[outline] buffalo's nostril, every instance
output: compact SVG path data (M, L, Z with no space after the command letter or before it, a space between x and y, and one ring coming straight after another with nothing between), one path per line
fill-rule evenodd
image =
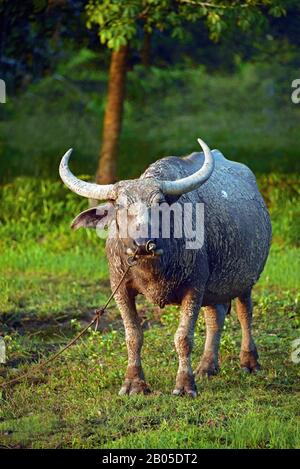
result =
M156 249L156 245L153 240L149 240L146 244L146 252L150 253L155 251Z
M151 239L149 240L141 238L136 238L138 239L132 239L132 244L133 248L127 248L126 253L131 255L135 253L139 256L147 255L158 256L162 255L163 254L163 250L162 249L158 249L156 243Z
M136 238L138 239L134 239L133 242L134 247L138 249L138 253L141 254L151 253L155 251L156 247L156 245L154 241L152 240L141 238Z

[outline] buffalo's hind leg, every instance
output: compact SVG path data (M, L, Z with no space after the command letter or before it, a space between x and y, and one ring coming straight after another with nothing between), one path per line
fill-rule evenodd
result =
M179 325L174 338L175 345L179 360L179 366L177 374L175 388L173 391L173 395L187 395L191 397L197 397L197 392L190 360L193 344L195 325L198 317L200 306L201 308L202 295L199 299L199 293L195 293L194 291L189 291L185 296L182 302L180 319L179 321Z
M143 333L139 318L136 309L135 300L134 296L130 296L127 290L122 290L115 295L115 299L121 314L123 320L125 331L126 342L128 354L128 365L124 381L118 395L149 394L150 390L146 383L141 363L141 351L143 343Z
M238 317L242 330L242 340L240 354L240 362L241 368L245 371L249 373L258 371L260 368L258 361L258 355L255 343L252 336L252 315L253 309L251 297L251 291L244 295L237 298L236 304L236 308Z
M219 370L218 354L221 336L224 324L225 317L228 310L228 305L224 304L217 304L219 305L208 306L204 308L204 315L206 327L206 338L204 352L197 368L195 374L199 376L211 376L217 374Z

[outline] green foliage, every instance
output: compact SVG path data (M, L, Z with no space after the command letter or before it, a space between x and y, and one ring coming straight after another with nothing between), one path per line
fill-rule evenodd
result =
M3 235L3 243L7 237L13 243L28 239L34 240L38 239L42 240L48 234L58 229L59 225L62 221L66 221L66 215L74 213L85 206L85 201L78 198L64 188L61 184L43 180L20 178L15 178L14 182L1 187L0 192L0 229Z
M276 244L281 246L288 245L293 245L299 247L300 215L300 207L299 198L300 194L299 185L299 177L295 174L286 175L272 174L267 175L262 175L259 179L259 185L266 201L269 207L273 223L273 240Z
M290 173L299 170L298 145L299 123L299 107L290 101L291 82L297 74L297 69L286 59L282 64L240 64L238 73L224 75L207 73L203 67L160 69L152 66L149 70L138 66L128 74L128 83L118 165L119 178L138 177L149 163L165 155L182 155L197 150L196 138L201 136L213 147L219 148L228 158L246 163L257 173L269 172ZM94 59L84 52L80 56L80 62L84 57L84 65L78 65L72 61L63 65L69 75L56 75L31 86L28 91L0 108L3 113L0 122L0 181L9 181L19 175L58 180L58 163L62 155L71 146L75 149L71 159L71 168L77 175L94 174L96 168L102 115L105 104L105 92L107 80L104 72L96 72L93 66ZM11 128L14 133L11 139Z
M123 45L127 44L137 37L140 23L145 31L149 33L156 29L161 31L169 29L174 38L182 38L185 32L185 25L189 22L196 22L205 19L212 40L218 40L224 29L236 25L245 31L253 27L261 27L265 21L265 14L278 17L285 14L285 2L281 0L272 1L268 0L258 1L259 0L233 2L220 0L215 0L211 2L205 2L198 0L147 0L130 0L126 1L120 0L90 0L86 6L87 19L87 25L90 29L94 23L99 29L99 35L101 43L106 45L111 49L117 50Z

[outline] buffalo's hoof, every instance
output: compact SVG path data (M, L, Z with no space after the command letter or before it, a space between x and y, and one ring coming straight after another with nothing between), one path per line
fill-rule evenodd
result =
M259 371L260 371L261 367L258 361L258 354L256 350L250 352L242 351L241 350L240 357L240 365L242 370L246 373L255 373Z
M193 398L197 397L197 389L195 384L194 375L189 373L183 372L178 372L176 380L176 383L175 388L172 393L175 396L183 396L185 395L190 397Z
M194 389L184 388L185 387L180 388L177 388L177 387L173 390L172 395L175 396L187 396L192 398L196 398L197 396L197 391L194 387Z
M219 373L219 368L218 364L212 356L206 356L204 355L201 360L200 363L195 372L196 377L210 377L214 376Z
M151 391L145 381L136 379L134 380L125 380L119 392L120 397L121 396L126 395L132 395L141 394L146 395L150 393Z

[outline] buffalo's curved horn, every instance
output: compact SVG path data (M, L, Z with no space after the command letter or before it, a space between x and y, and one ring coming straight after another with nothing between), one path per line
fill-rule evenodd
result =
M68 166L68 162L73 149L69 149L62 158L59 168L59 173L61 178L64 183L70 190L79 195L84 197L93 199L100 200L114 199L114 184L104 185L100 185L93 183L86 182L79 179L73 175Z
M198 142L203 150L205 159L203 164L199 170L193 174L187 177L178 180L172 181L160 181L161 185L161 189L163 193L167 194L178 195L186 193L198 188L210 177L214 168L214 159L212 154L209 148L204 141L199 138Z

